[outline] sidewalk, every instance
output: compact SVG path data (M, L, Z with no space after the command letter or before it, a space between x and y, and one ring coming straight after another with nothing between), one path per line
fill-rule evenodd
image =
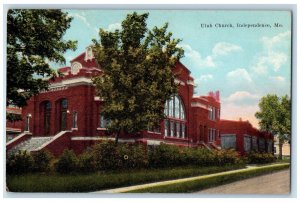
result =
M201 190L193 193L206 194L261 194L267 194L286 195L290 193L290 170L288 169L270 173L242 180L237 181L219 186Z
M151 183L139 185L132 186L119 188L112 189L99 191L93 192L91 193L98 193L102 194L113 193L123 193L147 188L160 186L167 185L175 184L185 182L197 180L201 180L213 177L236 173L241 173L245 172L259 168L272 167L277 167L275 166L279 164L270 164L272 165L262 166L247 166L247 168L229 171L205 175L198 176L194 177L185 178L173 180L164 181ZM287 164L289 163L282 163L279 165Z

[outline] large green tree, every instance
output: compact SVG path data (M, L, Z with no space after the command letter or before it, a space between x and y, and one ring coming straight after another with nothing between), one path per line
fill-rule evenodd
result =
M20 107L25 106L28 99L42 90L47 90L49 85L47 77L50 78L56 75L55 71L51 69L49 63L53 62L62 64L65 63L65 59L63 55L68 49L75 50L77 41L66 40L62 39L66 31L70 26L72 19L68 14L60 10L38 9L10 9L7 14L7 95L6 104L8 105L12 104Z
M278 136L279 146L279 158L282 159L282 146L285 141L290 141L291 135L291 100L287 95L280 97L276 95L272 94L268 94L268 95L260 99L259 105L260 111L254 115L259 119L259 123L261 130L270 132L273 134Z
M94 45L95 56L104 73L94 79L99 96L104 100L103 104L102 115L109 120L108 130L116 135L116 143L118 142L119 134L124 133L136 134L139 131L158 126L159 122L165 118L164 113L164 102L177 92L178 87L174 82L175 78L172 71L176 63L183 55L183 50L177 45L181 40L172 38L172 33L167 31L168 26L167 22L162 28L155 27L151 30L148 30L146 22L149 13L141 14L133 13L127 15L126 19L122 22L122 29L111 32L100 29L100 41L94 40Z

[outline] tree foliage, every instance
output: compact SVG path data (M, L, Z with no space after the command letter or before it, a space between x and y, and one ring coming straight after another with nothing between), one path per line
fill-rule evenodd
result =
M178 47L179 39L172 39L172 33L167 32L168 25L167 23L161 28L155 27L151 30L148 30L146 22L149 13L139 15L135 12L132 14L128 14L126 18L122 23L122 29L111 32L101 29L99 33L100 37L99 41L94 40L94 45L95 56L104 73L94 79L99 96L104 100L102 113L106 119L111 120L108 129L112 132L118 133L122 132L134 134L140 131L154 126L158 126L160 120L164 119L164 102L177 92L177 86L174 82L174 77L172 70L176 63L183 55L183 50Z
M77 42L69 40L67 41L63 40L63 36L69 27L72 20L68 15L60 10L55 10L25 9L12 9L8 11L7 18L7 96L6 103L7 105L12 104L20 107L25 106L28 99L42 90L48 90L48 80L42 78L47 77L52 77L56 75L56 72L50 68L49 62L65 63L65 58L63 57L63 53L70 49L75 50Z
M290 141L291 133L291 102L290 98L286 95L281 97L274 95L268 94L267 96L263 97L260 101L259 105L260 111L254 115L260 120L259 123L261 130L270 132L273 134L278 136L279 144L279 155L281 159L282 153L282 143L286 141Z

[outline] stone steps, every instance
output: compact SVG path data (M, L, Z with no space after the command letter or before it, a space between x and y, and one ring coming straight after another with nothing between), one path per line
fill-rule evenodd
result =
M33 137L28 140L24 141L14 147L10 150L9 149L8 154L13 154L18 152L19 151L25 151L30 152L37 149L47 142L53 139L54 138L50 136L48 137Z

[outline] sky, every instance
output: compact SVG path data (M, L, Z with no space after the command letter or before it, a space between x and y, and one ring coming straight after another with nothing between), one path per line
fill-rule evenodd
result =
M223 11L161 10L137 10L138 13L149 12L147 23L149 30L155 26L162 27L167 21L169 25L168 30L173 33L173 37L182 39L180 45L185 51L185 57L180 60L191 72L197 86L195 95L206 95L210 91L220 90L221 104L221 118L233 120L249 120L253 126L258 127L258 121L253 114L259 110L258 105L260 98L268 94L290 95L291 87L291 20L290 13L286 11ZM73 19L71 26L67 31L63 39L78 40L78 46L76 51L69 51L64 54L69 66L69 61L84 51L93 38L99 40L98 32L99 28L111 31L121 28L121 23L132 10L65 10ZM246 27L253 24L257 27Z

